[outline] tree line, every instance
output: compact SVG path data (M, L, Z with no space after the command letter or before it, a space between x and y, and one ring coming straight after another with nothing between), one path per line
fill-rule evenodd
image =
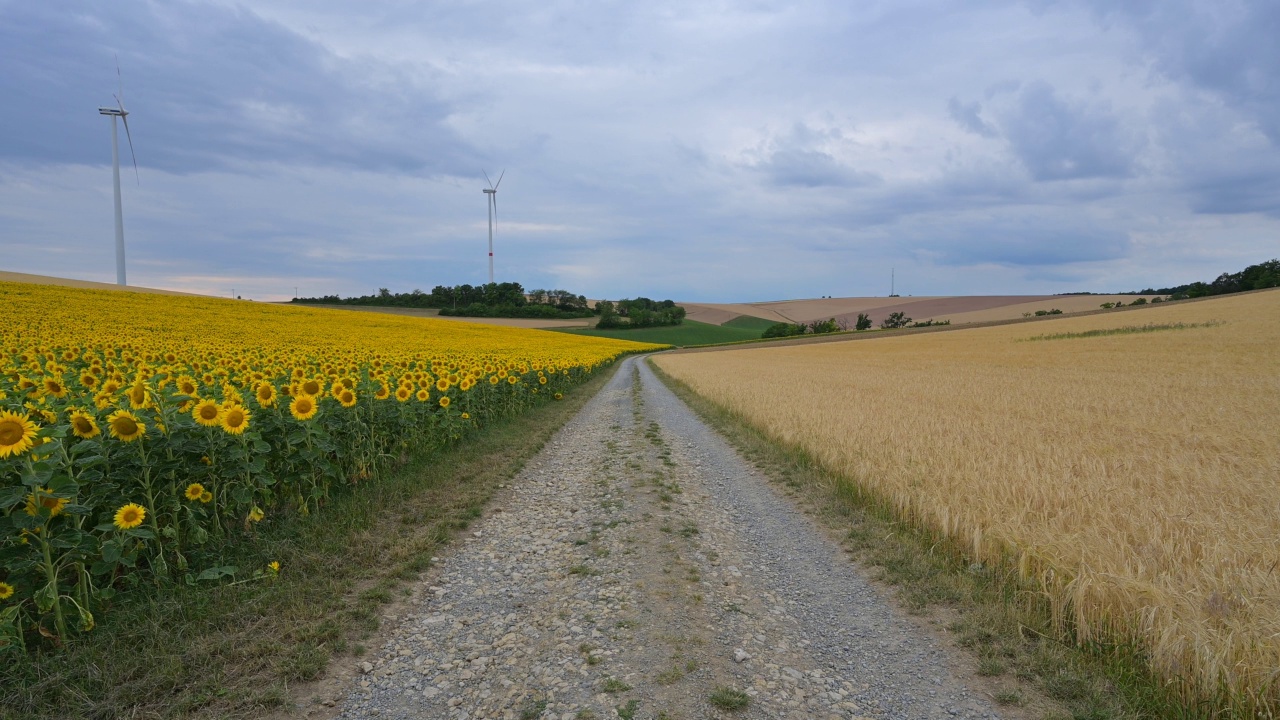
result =
M434 309L440 309L440 315L474 317L578 318L594 316L585 296L558 289L552 290L538 289L526 292L519 282L502 282L474 286L467 284L452 286L437 285L428 293L418 289L405 293L392 293L386 288L379 288L377 294L344 298L334 295L309 298L296 298L290 302L304 304L327 304Z
M681 325L685 317L686 309L670 300L655 301L644 297L633 299L624 299L616 302L605 300L598 302L595 309L600 317L596 329L623 329Z

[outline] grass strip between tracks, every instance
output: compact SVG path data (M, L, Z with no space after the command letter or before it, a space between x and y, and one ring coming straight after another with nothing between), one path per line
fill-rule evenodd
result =
M166 588L113 609L96 630L62 651L6 658L0 672L0 718L256 717L290 703L289 684L316 679L335 658L360 656L367 650L361 643L378 630L381 608L407 592L443 545L482 514L486 503L612 376L621 360L557 401L515 417L503 419L444 450L419 454L382 479L336 497L322 512L309 517L288 517L274 526L262 522L259 541L234 548L234 563L243 568L262 567L273 560L282 563L278 579L230 585Z
M1129 647L1103 646L1079 647L1058 637L1048 606L1034 589L1019 581L1016 567L985 567L973 563L956 543L900 519L889 502L864 490L858 483L825 471L805 450L780 444L736 414L696 394L686 385L649 363L654 372L674 393L773 481L778 483L842 537L855 558L879 572L879 579L896 587L899 600L908 612L939 618L953 642L968 651L975 674L992 678L989 699L999 706L1018 707L1033 716L1095 720L1151 718L1233 718L1218 702L1189 708L1152 676L1140 651Z

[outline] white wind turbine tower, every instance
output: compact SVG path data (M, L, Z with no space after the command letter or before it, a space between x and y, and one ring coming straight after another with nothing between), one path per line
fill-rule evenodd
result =
M120 86L119 94L113 96L117 102L116 107L98 107L99 114L111 117L111 131L113 170L115 222L115 239L117 274L117 285L126 286L125 257L119 161L117 120L123 122L129 144L135 170L135 176L140 184L137 172L136 156L134 152L127 120L128 113L123 106L122 98L123 92L119 67L117 59L117 73Z
M493 251L493 225L497 215L496 204L496 197L497 189L505 173L505 168L500 175L498 182L495 184L488 178L487 173L482 170L490 187L482 190L488 197L489 223L489 250L488 254L489 268L489 283L494 284Z

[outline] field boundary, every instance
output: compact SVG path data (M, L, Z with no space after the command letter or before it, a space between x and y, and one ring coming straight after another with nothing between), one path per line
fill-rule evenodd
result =
M901 518L891 502L850 479L827 470L804 449L778 442L735 412L701 396L648 360L655 374L687 405L832 532L858 561L895 589L894 594L908 612L930 616L945 628L944 641L967 650L978 675L1012 675L1017 682L1015 688L992 697L998 704L1036 710L1045 718L1127 718L1176 717L1185 720L1235 718L1229 711L1204 704L1189 707L1151 673L1140 648L1099 643L1087 648L1078 647L1056 626L1047 600L1036 589L1020 581L1016 563L981 565L973 562L963 544Z
M1134 306L1093 310L1062 314L977 322L954 325L937 325L915 328L901 328L893 330L847 331L818 335L783 338L765 338L696 346L679 347L666 352L677 353L705 352L729 349L747 349L763 346L774 347L874 339L992 327L1094 316L1169 307L1171 303L1176 306L1230 297L1238 297L1257 293L1280 292L1280 287L1241 292Z

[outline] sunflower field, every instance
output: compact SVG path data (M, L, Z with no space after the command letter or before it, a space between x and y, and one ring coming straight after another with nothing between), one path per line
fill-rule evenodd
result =
M20 650L40 636L59 642L89 630L117 594L143 584L267 581L282 569L276 564L248 571L223 564L219 550L234 542L252 542L258 525L282 514L322 512L330 495L373 480L410 453L458 442L473 428L554 399L623 354L661 347L631 342L419 318L278 306L238 301L0 282L0 302L9 318L0 329L0 652Z

